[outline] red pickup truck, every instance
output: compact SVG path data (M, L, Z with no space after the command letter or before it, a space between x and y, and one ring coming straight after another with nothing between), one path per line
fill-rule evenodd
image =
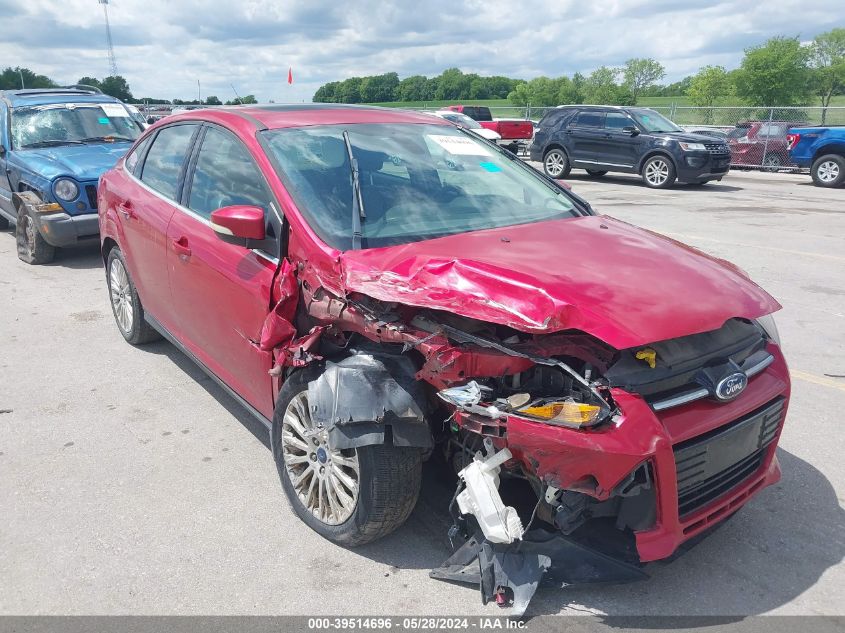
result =
M484 127L497 132L502 138L497 142L514 153L518 153L520 146L526 146L533 136L533 122L529 120L511 119L494 119L488 107L484 106L453 105L446 108L446 109L462 113L477 121Z

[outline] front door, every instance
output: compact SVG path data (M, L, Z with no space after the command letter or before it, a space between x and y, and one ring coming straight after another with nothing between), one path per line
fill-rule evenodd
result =
M634 136L628 131L623 131L623 128L637 127L634 121L624 113L618 112L608 112L605 117L604 134L601 144L599 161L610 167L632 167L636 165L639 152L639 146L642 142L638 134Z
M182 206L173 216L167 232L167 257L172 302L179 316L179 337L184 345L217 376L267 418L273 418L272 380L268 373L272 366L272 353L259 350L262 327L270 310L271 286L278 263L278 242L271 237L257 248L252 249L223 242L211 228L210 217L213 211L230 205L250 205L263 207L266 215L271 214L271 196L267 185L244 145L231 132L210 125L205 130L195 165L186 185Z
M8 135L10 114L8 106L4 103L0 102L0 144L3 148L0 152L0 207L8 214L13 214L12 199L12 193L13 189L9 177L9 173L7 157L11 147L10 139Z

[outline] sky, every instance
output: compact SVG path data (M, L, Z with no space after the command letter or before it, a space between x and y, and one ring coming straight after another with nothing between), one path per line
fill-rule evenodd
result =
M832 28L845 26L844 0L597 0L418 0L414 2L290 0L110 0L109 13L119 73L127 79L135 97L185 98L214 95L224 100L252 93L261 101L308 102L321 84L342 78L396 71L401 78L415 74L434 76L451 66L483 75L502 75L525 79L591 71L600 65L621 65L631 57L652 57L664 64L668 82L678 80L709 64L737 67L745 49L776 35L799 36L804 42ZM97 0L0 0L0 67L24 66L62 83L73 83L82 76L105 77L109 72L103 11ZM288 68L292 68L294 84L287 84Z

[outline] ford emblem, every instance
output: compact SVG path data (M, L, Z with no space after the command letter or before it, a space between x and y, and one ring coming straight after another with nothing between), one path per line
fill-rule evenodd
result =
M748 383L748 379L745 373L739 372L735 372L721 379L717 384L715 390L715 394L716 398L722 401L729 401L738 397L744 390Z

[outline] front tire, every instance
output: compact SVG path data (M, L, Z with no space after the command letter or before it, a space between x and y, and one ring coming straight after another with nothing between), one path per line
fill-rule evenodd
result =
M295 373L284 383L277 400L273 425L273 451L283 490L292 509L303 522L326 539L347 547L360 546L388 535L404 523L415 506L421 485L421 453L419 449L386 445L375 445L343 450L333 449L328 444L326 431L312 422L308 400L308 383L318 377L323 368L315 366Z
M123 255L119 248L115 247L109 253L107 259L107 281L110 300L114 317L119 330L127 342L137 346L157 340L162 337L144 318L144 309L135 287L129 275Z
M642 179L645 185L650 188L663 189L671 187L674 183L676 179L676 171L672 160L665 156L661 155L657 155L648 159L643 166L641 173Z
M35 221L25 207L19 207L16 228L16 239L18 256L20 260L32 265L43 265L51 262L55 256L55 247L47 243L35 225Z
M568 158L564 150L557 148L553 148L546 152L543 158L543 164L546 175L553 179L561 179L567 177L571 170L571 166Z
M835 154L823 155L815 161L811 168L811 174L814 184L821 187L830 188L841 186L845 181L845 157Z

